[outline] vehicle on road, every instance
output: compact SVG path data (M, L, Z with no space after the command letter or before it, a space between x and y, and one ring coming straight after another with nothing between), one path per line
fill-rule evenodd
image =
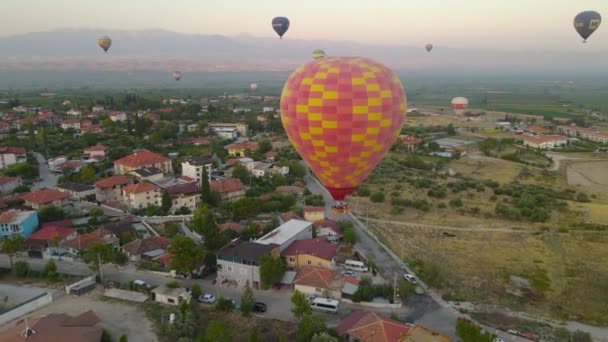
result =
M496 337L494 340L494 342L505 342L504 339L500 338L501 337Z
M344 271L343 274L343 275L353 277L357 276L356 275L353 271L347 270L348 271Z
M347 259L344 264L346 269L361 272L368 272L369 270L368 268L363 262L355 260Z
M149 289L151 286L144 281L142 280L134 280L133 283L134 285L142 288Z
M417 282L417 281L414 275L407 273L403 275L404 279L408 281L413 284L416 284Z
M206 293L208 294L206 294L199 296L198 301L202 303L210 304L214 304L216 300L215 296L212 296L214 295Z
M414 289L415 294L420 295L424 294L424 288L423 290L420 286L416 286L415 291Z
M255 302L253 307L253 311L263 313L267 311L267 307L265 303L259 302Z
M312 304L313 302L316 298L315 296L311 295L307 296L306 298L309 302L310 303Z
M339 301L326 298L315 298L311 304L311 309L314 310L333 313L337 313L338 311Z

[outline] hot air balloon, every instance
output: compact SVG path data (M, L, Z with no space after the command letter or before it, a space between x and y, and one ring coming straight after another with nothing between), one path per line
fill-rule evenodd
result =
M179 81L181 79L182 75L183 74L179 71L175 71L172 73L172 77L177 81Z
M258 87L257 83L252 83L251 82L250 87L251 92L255 92L256 91Z
M456 97L452 99L451 104L453 110L455 114L460 115L462 115L468 107L468 101L466 98L462 97Z
M433 49L433 45L432 44L429 44L425 45L425 48L427 52L429 52Z
M601 23L601 18L600 14L594 11L585 11L578 14L574 19L574 25L575 29L584 40L585 43L587 39L595 31L598 29Z
M282 122L289 139L302 158L337 202L334 206L334 213L342 213L349 210L349 206L343 202L346 196L354 192L357 187L372 171L394 143L399 134L405 119L406 107L406 97L403 86L395 74L388 68L370 59L355 57L327 57L306 63L295 70L285 83L280 100Z
M289 20L285 17L275 17L272 21L272 26L274 30L279 36L282 40L282 37L287 31L289 27Z
M320 49L317 49L313 51L312 54L313 59L317 59L324 58L326 54L325 53L324 51Z
M101 37L97 39L97 43L107 54L107 52L110 47L112 43L112 40L107 36L101 36Z

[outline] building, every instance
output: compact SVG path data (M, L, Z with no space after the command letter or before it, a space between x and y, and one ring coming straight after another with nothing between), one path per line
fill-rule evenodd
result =
M20 147L4 146L0 146L0 169L4 169L10 165L17 163L25 163L27 160L26 154L26 150Z
M71 182L67 182L58 186L55 188L59 191L69 194L74 198L80 199L84 199L88 197L95 197L95 187L91 185Z
M19 234L25 238L29 237L38 227L39 223L37 211L26 211L10 210L0 214L0 237L3 238Z
M234 128L213 128L212 130L218 137L222 139L226 139L230 140L235 139L238 137L238 131Z
M280 174L278 175L286 176L289 172L289 166L284 166L274 165L270 163L257 162L253 161L246 164L247 170L256 178L268 176L275 174Z
M406 135L400 135L398 139L404 147L407 152L414 152L419 144L424 140L422 139L414 136Z
M598 131L594 129L589 128L579 127L575 125L564 125L562 126L558 126L558 131L559 131L568 136L581 138L604 144L608 143L608 132L604 131Z
M292 243L288 248L281 252L281 256L285 259L288 269L293 270L298 270L308 266L335 269L335 259L337 252L337 245L329 243L325 239L315 238L316 239L297 240Z
M40 190L22 194L20 198L24 200L26 205L34 209L39 210L49 206L53 206L61 208L71 197L71 195L62 191L46 189L42 189Z
M314 222L313 225L316 230L316 237L326 237L330 236L334 237L338 237L342 235L342 232L337 222L329 219L326 219Z
M287 186L278 186L275 190L275 192L283 194L288 194L293 195L298 197L302 197L305 193L306 189L302 187L290 185L285 185Z
M123 188L123 201L130 209L141 209L153 206L160 207L162 202L161 189L160 187L154 184L146 182L139 183L130 185Z
M362 311L353 311L350 315L343 319L336 328L338 335L347 341L372 342L398 342L407 335L411 327L402 323L385 317L379 313Z
M70 227L71 223L62 221L58 222L50 222L42 224L41 228L34 232L26 239L25 244L26 249L30 257L49 259L62 257L59 247L63 242L77 237L77 233L76 229Z
M12 177L0 176L0 195L4 195L8 194L12 192L19 186L23 183L20 177Z
M248 282L254 288L259 288L260 284L260 274L259 269L261 257L266 255L279 256L279 246L275 244L262 244L255 242L234 240L217 251L218 279L220 283L226 280L235 282L240 286L244 286Z
M262 110L264 114L265 113L270 113L268 112L272 113L276 110L274 109L276 108L272 107L265 106L265 108L264 106Z
M201 196L199 186L195 183L186 183L177 185L167 188L167 191L172 201L171 213L175 213L181 209L185 208L192 212L196 209L201 200Z
M229 128L236 129L237 132L242 136L247 136L248 134L248 126L247 124L239 123L208 123L208 128L212 131L219 128Z
M109 118L112 122L126 122L127 120L127 113L123 112L121 112L113 111L108 114Z
M245 187L239 179L231 178L226 178L228 179L218 180L210 182L210 190L219 193L223 201L233 202L245 196Z
M303 221L305 220L296 213L292 211L287 211L289 212L281 213L279 216L279 220L281 224L283 224L291 220L299 220Z
M165 254L166 251L170 243L170 240L161 236L146 237L148 238L138 239L134 240L122 246L123 252L129 257L131 261L139 261L143 259L152 259L161 255Z
M526 128L525 129L526 132L532 133L538 135L543 135L547 134L551 132L551 130L545 127L536 125L534 126L530 126Z
M297 274L293 282L294 286L294 289L299 291L306 295L336 299L340 299L342 291L342 283L341 279L337 279L337 273L330 269L308 266L304 266Z
M247 155L247 151L251 152L259 149L259 145L255 142L249 141L245 141L243 142L230 144L225 146L224 148L229 151L228 152L229 156L241 157L245 157Z
M545 135L543 136L524 136L523 142L525 146L528 146L532 148L545 149L550 149L561 146L567 145L567 138L563 136L555 135Z
M101 112L105 110L104 106L100 105L96 105L92 107L92 111L96 113L99 112Z
M98 144L99 145L92 146L85 149L84 150L84 155L88 157L89 159L93 159L102 160L106 158L106 155L108 151L108 147Z
M154 182L158 181L164 178L163 172L159 169L155 167L146 167L138 169L129 172L130 175L134 176L137 180L141 182L145 181Z
M96 201L100 202L121 201L122 199L122 191L124 187L131 185L134 181L130 178L122 175L116 175L111 177L100 180L94 183Z
M317 207L307 206L303 208L304 218L306 221L311 222L315 222L320 221L325 219L325 208L323 207Z
M69 119L67 120L63 120L60 125L61 128L65 130L70 129L79 130L81 129L81 125L80 120L74 119Z
M203 169L205 169L207 173L209 183L212 179L211 177L213 166L213 160L211 156L193 156L187 158L181 163L182 171L182 175L194 179L199 186L201 185L201 178L203 174Z
M79 116L83 113L79 110L75 109L71 109L67 111L66 114L72 116Z
M109 245L115 250L118 250L119 246L119 239L111 232L103 228L99 228L94 231L86 234L76 236L75 238L61 242L57 250L62 253L69 254L76 256L85 251L92 245L96 243L101 243Z
M263 154L264 159L265 157L266 162L270 163L274 163L276 158L278 154L278 152L274 151L269 151Z
M281 252L288 248L293 242L297 240L312 239L312 223L305 221L292 219L255 241L260 244L275 244L279 246Z
M170 288L163 284L159 286L152 290L154 297L155 301L161 303L171 305L178 305L183 301L189 303L192 297L190 293L186 289L178 287L179 288Z
M55 313L40 317L36 317L19 320L15 326L0 333L0 341L7 342L38 342L61 341L88 342L98 342L102 340L103 328L99 325L100 320L94 311L90 310L73 317L65 313L59 314Z
M118 160L114 161L114 173L118 175L124 175L135 170L146 167L155 167L161 170L165 174L172 174L173 172L171 159L165 156L146 150L141 150Z
M398 342L451 342L452 338L447 335L441 333L425 326L420 324L417 324L410 328L406 335L400 338Z

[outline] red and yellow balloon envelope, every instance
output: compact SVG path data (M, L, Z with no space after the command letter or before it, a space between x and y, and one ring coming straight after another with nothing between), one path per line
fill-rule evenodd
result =
M365 58L327 57L306 63L293 72L284 86L281 98L281 116L283 125L291 142L300 155L337 202L334 206L334 213L341 213L349 210L349 206L344 202L345 197L353 192L371 172L391 147L400 133L405 117L407 100L403 86L395 74L388 68L372 60Z

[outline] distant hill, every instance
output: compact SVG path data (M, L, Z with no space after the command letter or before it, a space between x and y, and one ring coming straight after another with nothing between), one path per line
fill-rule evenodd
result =
M296 66L311 59L311 51L322 47L329 55L362 56L374 58L398 70L414 72L450 73L455 72L495 72L499 73L520 72L565 72L569 71L603 73L608 72L607 49L601 50L596 46L582 46L578 52L533 51L466 50L437 46L428 54L423 47L378 45L370 45L341 41L308 41L304 40L261 38L244 35L233 37L214 35L185 34L158 30L134 31L74 30L29 33L10 37L0 37L0 72L12 72L41 70L56 71L152 71L167 72L176 69L188 72L286 71L292 70ZM95 39L105 33L113 39L113 45L106 55L97 47Z

